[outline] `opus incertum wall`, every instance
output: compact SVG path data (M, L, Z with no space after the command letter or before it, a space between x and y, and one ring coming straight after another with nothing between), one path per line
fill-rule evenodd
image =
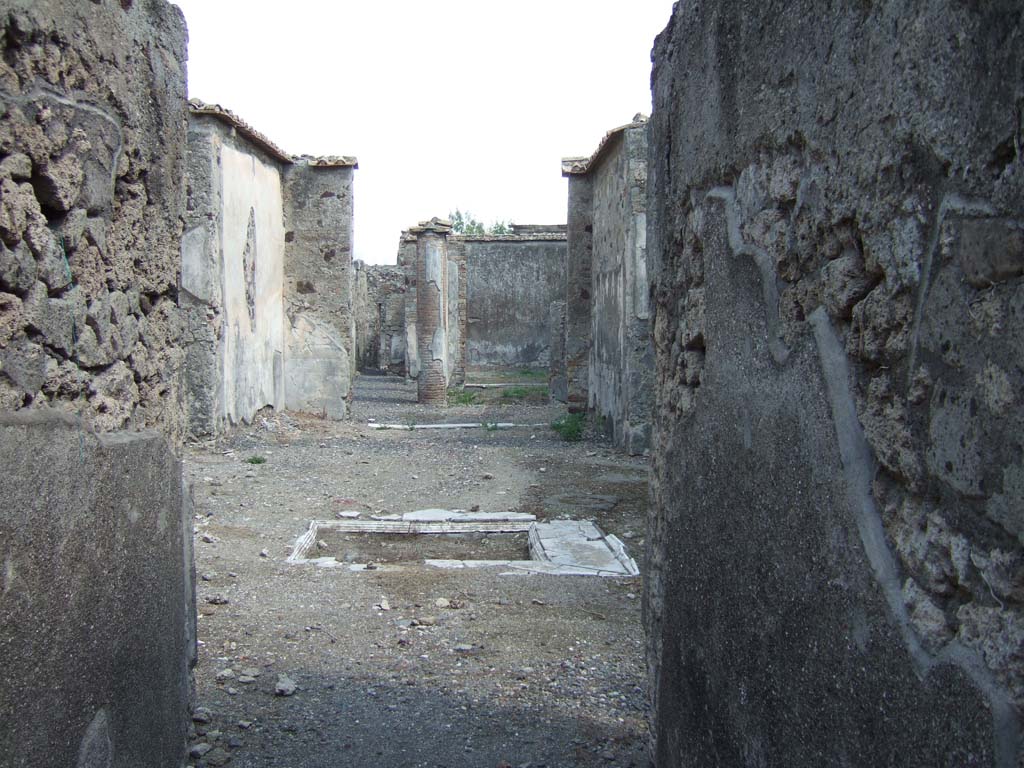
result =
M161 0L140 3L7 0L0 10L4 54L0 68L0 516L0 765L30 768L57 766L179 768L185 762L191 666L196 660L191 545L191 513L175 451L188 423L181 383L185 323L177 305L180 232L185 196L185 24L177 8Z

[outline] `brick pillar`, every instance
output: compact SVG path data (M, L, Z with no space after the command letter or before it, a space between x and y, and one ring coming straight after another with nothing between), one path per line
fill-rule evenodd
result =
M417 236L416 257L417 291L416 299L417 343L420 359L420 365L418 377L418 402L425 404L445 405L449 377L448 352L448 269L447 238L451 228L449 223L435 218L409 231Z

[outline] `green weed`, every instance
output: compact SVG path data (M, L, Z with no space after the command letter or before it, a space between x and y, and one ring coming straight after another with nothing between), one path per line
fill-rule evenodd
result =
M551 424L552 429L558 433L565 441L572 442L576 442L582 439L585 424L585 414L568 414L558 419Z

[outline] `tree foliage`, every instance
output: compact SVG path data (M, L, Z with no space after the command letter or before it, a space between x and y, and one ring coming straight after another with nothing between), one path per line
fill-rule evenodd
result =
M474 217L468 210L464 212L457 208L449 214L449 219L452 223L452 228L455 233L467 235L500 235L511 234L511 221L497 220L489 227Z

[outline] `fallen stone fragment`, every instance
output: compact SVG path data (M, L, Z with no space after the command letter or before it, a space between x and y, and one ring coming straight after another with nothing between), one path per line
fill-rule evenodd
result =
M200 536L201 541L205 543L215 543L217 539L210 534L205 533Z
M248 667L240 670L240 675L246 676L254 678L258 678L261 674L261 669L254 667Z
M204 742L193 745L189 751L190 758L198 759L203 757L213 749L212 745Z
M439 598L435 600L435 606L439 608L450 608L451 604L449 600L445 598Z
M458 644L454 646L454 651L462 653L470 652L474 650L473 646L469 644Z
M206 602L212 605L224 605L229 604L229 599L220 595L213 595L206 598Z
M231 756L226 751L219 747L215 748L205 756L205 761L207 765L217 767L225 765L231 761Z
M269 556L269 551L266 549L262 549L258 555L262 558L268 558Z
M433 616L426 616L417 618L412 621L413 626L435 626L438 622L437 617Z
M297 691L297 684L289 677L285 674L279 674L275 687L275 695L285 697L291 696Z
M239 675L237 678L237 682L241 684L250 684L255 682L256 678L252 676L248 675Z
M374 604L372 608L384 611L390 611L391 607L389 602L386 597L382 597L379 603Z
M252 721L241 720L236 723L238 727L243 730L248 730L252 725Z
M200 707L195 709L192 715L192 720L197 723L203 724L210 723L212 719L212 714L208 708Z
M236 675L233 670L229 668L226 668L216 673L216 681L223 681L227 680L234 679Z

